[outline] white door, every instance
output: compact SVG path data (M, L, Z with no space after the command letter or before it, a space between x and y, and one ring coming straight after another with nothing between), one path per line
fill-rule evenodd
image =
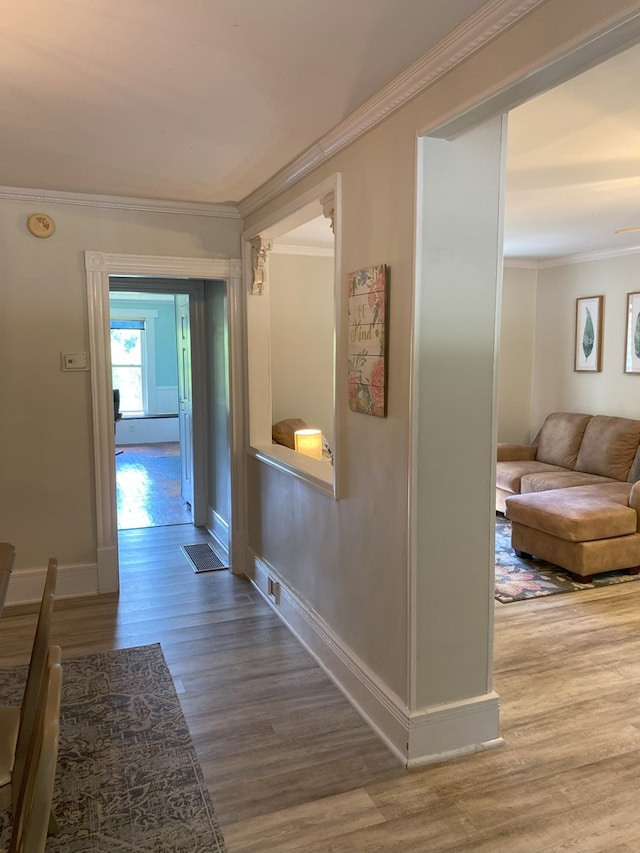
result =
M176 294L176 313L178 372L179 416L180 449L181 459L181 493L183 498L189 505L193 507L194 493L192 466L193 462L193 429L192 414L193 410L192 395L191 364L191 339L189 313L189 296L185 294Z

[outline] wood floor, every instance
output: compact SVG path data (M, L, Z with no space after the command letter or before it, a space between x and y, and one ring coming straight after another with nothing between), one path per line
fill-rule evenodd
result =
M184 526L121 531L122 588L120 594L55 604L53 639L62 645L65 659L88 651L160 642L174 679L230 853L438 853L444 851L491 853L638 853L640 849L640 812L637 806L640 781L640 582L496 607L495 688L501 696L503 748L408 772L400 767L246 581L223 571L195 575L178 546L204 540L203 533ZM0 667L27 661L36 617L9 607L0 621Z
M118 530L192 523L191 509L181 496L181 462L179 441L137 445L118 445L115 461Z

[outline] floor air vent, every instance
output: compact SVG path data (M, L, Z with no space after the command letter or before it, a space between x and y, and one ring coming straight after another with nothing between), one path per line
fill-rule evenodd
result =
M220 559L208 543L201 543L197 544L180 546L196 574L197 573L212 571L229 568Z

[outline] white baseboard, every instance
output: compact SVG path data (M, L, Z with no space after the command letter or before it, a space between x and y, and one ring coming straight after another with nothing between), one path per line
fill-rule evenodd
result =
M247 573L252 583L283 622L313 657L359 713L404 765L409 767L436 762L502 745L498 732L499 702L497 694L491 693L459 702L411 711L399 696L389 689L308 605L287 586L274 568L249 551L247 562Z
M214 540L218 555L228 566L229 558L229 527L228 522L219 515L212 507L208 507L208 512L207 529Z
M84 597L98 595L98 579L97 566L93 564L70 566L59 566L56 588L56 599ZM39 603L41 599L46 575L46 567L30 569L14 570L11 576L6 602L7 606Z

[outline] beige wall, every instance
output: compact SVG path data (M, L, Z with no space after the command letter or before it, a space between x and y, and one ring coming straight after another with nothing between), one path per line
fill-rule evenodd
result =
M534 345L535 337L537 269L513 267L507 264L504 269L501 316L498 385L498 442L527 443L531 437L531 413L533 386Z
M640 270L640 254L632 254L615 258L596 260L540 270L538 276L537 314L534 362L534 388L532 414L532 429L537 430L548 412L562 410L640 418L640 375L624 373L625 326L627 293L639 290ZM602 373L574 372L575 301L578 297L604 295L603 356Z
M438 413L439 423L450 423L446 447L465 446L464 454L448 454L448 474L459 496L475 470L468 462L481 466L481 485L474 487L471 510L452 502L446 505L453 521L441 529L431 526L425 548L438 556L432 563L424 559L417 599L411 551L409 487L414 430L412 400L416 210L416 136L466 110L608 26L610 20L638 5L619 0L547 0L522 20L279 197L247 218L248 230L335 172L340 172L342 201L337 220L341 235L340 311L346 312L345 274L376 262L390 265L389 366L388 417L381 419L354 414L346 406L346 366L339 375L336 443L341 486L339 501L251 457L248 462L249 543L323 621L342 646L353 651L373 675L374 684L413 710L423 701L451 702L490 688L491 598L488 582L488 528L492 497L488 487L493 459L487 416L492 390L487 372L495 344L485 319L474 347L482 353L480 386L473 394L487 393L479 432L472 417L460 418L457 404ZM4 200L0 205L0 355L3 364L1 444L4 450L0 534L18 545L18 567L42 565L49 553L57 553L63 563L94 562L96 537L93 492L89 374L60 374L59 351L88 350L83 250L179 256L238 256L238 222L46 204L57 223L56 235L42 242L28 235L24 222L33 205ZM479 556L455 568L458 581L480 571L482 595L457 597L445 572L451 528L464 529L465 551ZM459 364L437 350L440 387L459 383ZM578 377L601 394L591 407L610 403L603 377ZM418 650L411 620L432 619ZM427 483L426 505L442 500L437 483ZM337 340L338 364L346 365L346 338ZM533 421L552 401L534 399ZM604 345L607 370L619 363ZM443 646L439 645L437 628L448 619ZM557 333L565 340L568 328L558 317ZM462 656L458 657L454 637L464 638ZM624 389L635 388L636 377L626 377ZM536 355L543 345L541 334L536 336ZM549 385L549 397L565 393ZM442 298L437 310L449 311Z
M565 264L536 270L505 266L501 326L500 352L498 441L528 442L534 437L547 414L554 411L577 411L640 418L640 376L624 373L625 324L628 293L639 290L640 270L640 252L613 257ZM574 372L574 345L576 298L595 295L604 295L603 340L603 370L599 373Z
M342 175L342 204L337 217L342 240L342 311L346 311L345 273L370 264L386 262L391 270L388 416L384 420L357 415L347 410L345 388L338 387L337 435L336 444L343 486L342 498L336 503L317 491L252 459L249 470L249 491L253 498L249 516L249 543L326 622L345 645L354 651L385 685L414 708L416 663L410 634L409 601L414 601L409 558L409 519L408 484L412 429L411 387L414 316L414 282L416 183L416 135L479 102L605 26L606 21L629 10L627 3L617 0L607 6L595 1L549 0L487 47L483 49L279 197L250 216L245 226L250 230L336 171ZM491 443L476 440L473 417L455 424L455 439L476 449L476 458L491 466ZM465 537L485 549L489 514L479 511L465 527ZM478 649L477 658L465 661L466 673L457 673L456 690L466 678L467 689L475 689L478 662L486 659L486 649ZM451 479L462 485L472 473L454 455L449 460ZM436 598L443 593L436 566L422 593ZM462 613L449 610L455 630L470 631ZM434 546L440 553L446 549L446 531L434 531ZM455 365L443 357L440 378L444 384ZM488 624L490 602L478 601L485 613L473 617ZM338 364L346 362L346 341L338 340ZM276 514L283 505L293 514L289 519ZM437 683L429 693L447 700ZM443 657L443 666L453 666L455 658ZM489 352L494 339L484 341ZM430 652L439 655L437 643ZM493 496L486 494L488 508Z
M321 429L333 447L334 327L334 258L306 256L274 253L269 258L269 293L270 315L272 422L299 416L312 427Z
M62 566L96 563L96 524L92 435L90 373L63 373L60 369L60 353L89 351L84 250L145 255L196 257L238 257L240 220L86 207L47 202L37 205L57 222L54 236L44 240L32 237L26 229L26 216L34 210L33 202L0 199L0 387L3 414L0 420L0 445L2 449L2 485L0 492L0 538L12 541L17 547L17 569L43 567L49 555L56 554Z

